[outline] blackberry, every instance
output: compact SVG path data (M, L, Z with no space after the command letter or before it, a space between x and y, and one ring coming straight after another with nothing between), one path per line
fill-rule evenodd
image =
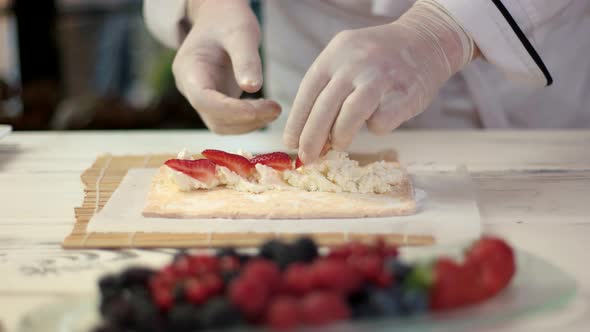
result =
M103 318L111 324L121 327L128 328L133 326L135 321L134 310L128 296L121 295L110 299L108 302L102 302L100 308Z
M122 290L122 285L121 280L118 275L114 274L109 274L100 278L98 282L99 289L101 296L101 300L103 300L118 296Z
M301 237L294 242L292 246L295 256L296 261L304 262L308 263L311 262L318 257L318 249L316 244L311 238L307 237Z
M170 309L167 316L168 319L169 331L180 332L193 332L201 329L199 315L200 317L200 312L197 307L190 304L179 304Z
M153 269L145 267L132 267L123 271L120 276L121 287L129 287L136 286L145 287L148 283L150 279L155 273Z
M150 297L143 295L133 295L129 301L134 319L132 323L134 329L145 332L157 332L164 331L164 321L158 309L153 302Z
M277 240L272 240L267 242L260 248L260 252L259 256L266 259L274 261L278 265L280 269L284 269L290 264L297 261L297 255L293 247L281 241Z
M206 329L213 329L230 327L240 323L241 319L240 313L236 307L226 298L219 296L208 300L200 309L199 320L201 328Z
M394 276L395 280L397 284L402 284L405 280L408 275L412 272L413 267L410 265L403 262L398 259L393 258L385 262L385 268L391 272Z
M350 308L351 308L352 318L357 320L374 318L379 316L379 310L371 303L370 298L372 294L375 290L375 287L367 285L359 290L349 295L347 301Z
M238 257L238 254L234 247L226 247L225 248L221 248L218 250L217 251L215 255L218 257L228 256L237 257Z

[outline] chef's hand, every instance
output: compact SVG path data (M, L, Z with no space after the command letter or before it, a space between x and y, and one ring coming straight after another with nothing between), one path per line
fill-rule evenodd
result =
M281 110L278 104L269 100L244 100L238 98L243 91L256 92L262 87L262 71L258 48L260 41L260 31L258 23L246 0L188 0L188 15L192 23L192 27L178 51L173 63L173 71L177 87L199 114L207 126L214 132L220 134L240 134L258 129L277 118Z
M317 159L325 143L330 140L334 149L342 150L348 147L356 134L366 121L369 131L379 135L387 134L404 122L422 112L429 104L443 83L472 59L474 48L473 41L454 20L435 2L428 0L418 2L393 24L354 30L344 31L335 36L314 62L302 80L284 131L283 140L288 148L299 148L299 156L305 164Z

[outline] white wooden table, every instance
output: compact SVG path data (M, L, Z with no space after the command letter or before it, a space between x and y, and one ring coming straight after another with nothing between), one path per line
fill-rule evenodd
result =
M82 190L79 175L100 153L133 154L175 152L184 147L234 149L241 148L255 152L282 149L279 136L261 133L235 137L218 137L203 132L187 131L157 132L141 131L137 132L33 133L14 133L0 141L0 319L6 331L13 331L21 315L38 305L72 294L84 294L93 291L98 274L132 263L159 264L169 259L171 252L166 250L78 251L63 251L59 243L70 231L74 221L73 208L82 202ZM387 147L396 147L403 163L466 164L477 183L481 213L486 231L499 234L524 249L542 256L573 275L579 281L580 293L575 303L562 311L544 318L510 323L493 328L509 331L542 331L563 330L590 331L590 311L587 306L590 292L590 137L590 131L518 131L484 132L415 131L397 133L389 137L360 136L352 150L375 150Z

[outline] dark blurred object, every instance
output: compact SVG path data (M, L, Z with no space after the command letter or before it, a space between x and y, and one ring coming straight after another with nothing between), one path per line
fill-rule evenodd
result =
M38 1L32 6L30 1L22 0L15 0L12 5L16 21L18 36L20 71L20 77L22 88L21 98L24 112L16 121L12 123L15 129L48 129L50 120L61 97L61 72L56 40L56 19L57 13L55 0Z

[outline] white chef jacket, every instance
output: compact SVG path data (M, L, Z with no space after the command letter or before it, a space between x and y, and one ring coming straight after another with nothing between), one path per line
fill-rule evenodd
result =
M475 60L447 82L425 112L405 123L404 127L425 128L590 128L590 0L437 0L463 27L474 39L485 59ZM392 22L411 7L416 0L265 0L263 10L263 33L265 60L265 90L267 97L278 101L287 110L295 96L300 82L309 66L334 35L343 30L359 28ZM144 15L147 26L156 37L170 47L177 48L185 34L181 22L185 14L185 0L144 0ZM286 118L286 111L271 128L282 129Z

